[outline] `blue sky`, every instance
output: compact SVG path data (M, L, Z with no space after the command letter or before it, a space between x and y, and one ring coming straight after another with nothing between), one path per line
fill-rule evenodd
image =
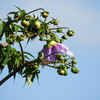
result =
M21 8L26 10L27 12L32 10L38 8L42 7L50 12L50 16L53 16L58 19L60 23L59 25L62 26L67 26L72 29L76 32L74 36L75 37L70 38L66 41L63 43L67 46L75 53L76 60L78 61L77 66L80 70L80 73L76 75L69 72L69 75L65 77L61 76L59 76L56 72L56 70L49 68L45 67L44 69L40 68L41 72L39 76L39 85L36 79L29 89L28 90L27 85L27 83L24 87L24 79L22 79L19 75L17 76L15 82L13 78L10 79L0 87L0 100L8 100L6 99L13 100L35 100L33 99L39 100L43 99L44 100L62 100L60 99L67 100L100 100L100 80L99 76L100 66L100 60L99 62L100 56L100 30L99 32L100 26L100 1L98 0L49 0L51 1L43 0L9 0L9 4L7 0L1 0L0 5L0 18L5 18L8 12L12 11L17 10L14 6L15 5L20 7ZM41 50L43 43L38 42L38 39L34 41L30 43L29 42L28 48L25 48L25 50L30 52L33 54L37 54L38 51ZM5 68L4 72L0 75L0 80L5 76L9 73L8 72L6 68ZM26 45L24 41L23 46ZM17 48L17 43L16 46Z

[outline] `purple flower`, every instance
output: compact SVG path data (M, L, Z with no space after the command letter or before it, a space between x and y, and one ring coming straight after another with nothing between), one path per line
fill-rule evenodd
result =
M50 61L56 61L56 55L59 54L63 54L67 53L69 55L74 56L74 55L69 49L69 48L64 45L60 43L54 42L56 41L52 41L41 50L45 55L46 56L47 56L45 60ZM50 55L50 56L49 57L49 55Z

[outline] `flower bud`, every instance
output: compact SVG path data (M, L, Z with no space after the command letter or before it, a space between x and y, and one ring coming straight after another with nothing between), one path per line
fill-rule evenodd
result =
M59 75L64 75L65 73L65 71L61 69L60 69L57 71Z
M64 36L63 34L62 39L66 39L65 40L68 38L65 34Z
M63 55L59 54L57 55L56 56L57 61L58 60L62 60L63 59Z
M55 20L54 23L54 25L58 25L59 23L59 21Z
M64 70L60 69L57 71L59 75L64 75L64 76L68 75L68 72Z
M39 66L38 65L34 65L34 67L36 70Z
M73 64L77 64L77 61L73 60L72 63Z
M67 71L64 71L64 74L65 76L69 74L68 73Z
M75 57L71 57L72 60L75 60Z
M71 37L72 36L74 35L74 31L70 30L68 30L67 35Z
M72 67L71 70L71 72L76 74L79 73L79 69L75 67Z
M67 57L66 59L65 57L64 62L68 61Z
M37 19L34 23L34 28L39 29L40 27L41 26L39 21Z
M45 11L41 13L42 17L47 18L49 13L46 11Z
M52 20L49 22L52 24L55 22Z
M22 41L24 40L24 36L22 35L18 35L16 39L17 42Z
M22 19L21 24L23 27L28 27L30 23L28 22L30 21L23 20Z

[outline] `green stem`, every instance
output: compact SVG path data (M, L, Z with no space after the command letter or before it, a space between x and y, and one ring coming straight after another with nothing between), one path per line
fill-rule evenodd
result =
M59 69L58 67L53 66L46 64L45 65L52 68Z
M27 15L36 11L41 10L46 11L42 8L37 8L39 9L36 9L27 13L26 15Z
M27 15L36 11L41 10L46 11L42 8L38 8L38 9L33 10L27 13L23 16L17 20L13 20L7 23L9 24L13 22L17 22L17 21L21 20L21 18L25 17Z
M48 30L53 30L61 28L62 29L68 29L69 31L69 28L67 27L60 27L56 28L51 28Z
M22 54L22 60L24 65L24 60L25 62L24 58L24 54L22 46L20 42L19 43Z

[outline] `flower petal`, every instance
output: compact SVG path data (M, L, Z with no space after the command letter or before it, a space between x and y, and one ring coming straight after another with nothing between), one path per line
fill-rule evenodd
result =
M61 45L60 43L56 45L60 48L62 54L66 54L64 53L68 52L66 53L72 56L74 56L74 53L70 51L70 49L66 46L62 44Z
M58 42L57 47L59 47L60 51L61 54L65 54L68 50L68 48L64 45L59 43Z
M51 50L50 61L55 61L56 59L56 53L57 55L60 51L60 50L57 46L53 46ZM53 53L55 54L52 54Z
M47 47L44 47L41 51L46 55L44 56L48 56L46 59L46 60L50 61L50 56L47 55L50 55L51 53L51 48Z
M67 54L68 54L72 56L74 56L74 53L69 50L68 49Z

